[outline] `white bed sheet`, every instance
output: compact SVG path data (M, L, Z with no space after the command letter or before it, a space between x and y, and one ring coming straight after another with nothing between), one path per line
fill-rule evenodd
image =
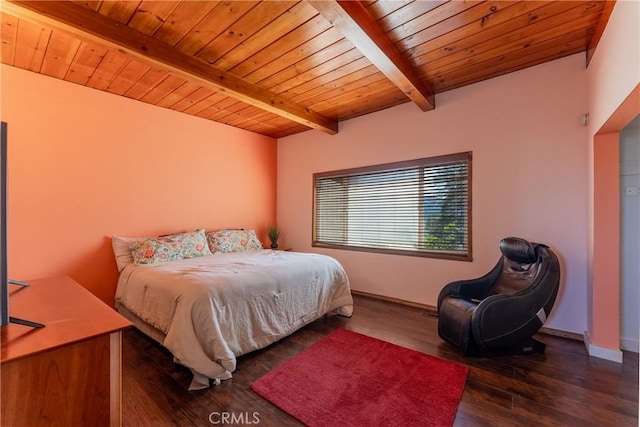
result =
M163 345L171 351L177 361L192 370L195 380L191 388L197 388L197 382L205 386L202 376L218 380L230 378L236 367L236 357L271 344L326 314L352 315L353 303L348 278L341 264L333 258L317 254L264 250L239 253L219 254L152 265L129 265L120 273L116 294L116 302L165 335Z

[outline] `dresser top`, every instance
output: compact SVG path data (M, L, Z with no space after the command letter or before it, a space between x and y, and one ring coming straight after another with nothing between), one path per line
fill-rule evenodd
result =
M131 323L79 284L69 277L52 278L32 281L28 288L9 284L9 312L11 316L43 324L44 328L33 328L12 323L1 327L1 364L20 358L114 332L130 327Z

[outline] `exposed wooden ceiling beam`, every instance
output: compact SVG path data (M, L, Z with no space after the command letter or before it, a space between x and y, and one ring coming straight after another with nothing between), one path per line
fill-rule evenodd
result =
M116 21L69 1L4 0L1 5L2 10L14 16L67 32L82 40L116 49L120 52L128 54L140 61L169 72L184 79L223 93L230 97L304 125L331 134L338 133L338 122L330 119L265 89L244 80L235 75L179 51L172 47Z
M308 2L334 26L347 39L419 107L424 111L430 110L435 108L434 92L418 76L413 67L400 52L360 1L343 1L309 0Z
M586 60L586 65L588 66L595 52L597 46L600 40L615 5L616 0L606 0L599 20L595 30L595 32L587 47Z

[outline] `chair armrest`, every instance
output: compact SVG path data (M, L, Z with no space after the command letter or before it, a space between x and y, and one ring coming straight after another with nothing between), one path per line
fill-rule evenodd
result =
M486 350L490 350L511 345L528 338L535 334L545 321L548 313L540 314L541 305L532 303L530 294L525 293L521 294L498 294L487 297L478 305L471 320L472 335L480 347Z

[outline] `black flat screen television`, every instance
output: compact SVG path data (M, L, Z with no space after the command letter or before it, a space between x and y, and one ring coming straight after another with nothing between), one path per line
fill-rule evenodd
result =
M0 322L1 326L13 323L35 328L39 328L44 326L43 324L10 316L9 311L9 285L14 285L26 288L30 284L9 279L8 270L8 174L8 154L7 123L0 121L0 303L1 317Z
M1 122L0 135L0 286L1 288L0 293L1 325L3 326L9 323L8 298L8 281L7 236L7 123Z

